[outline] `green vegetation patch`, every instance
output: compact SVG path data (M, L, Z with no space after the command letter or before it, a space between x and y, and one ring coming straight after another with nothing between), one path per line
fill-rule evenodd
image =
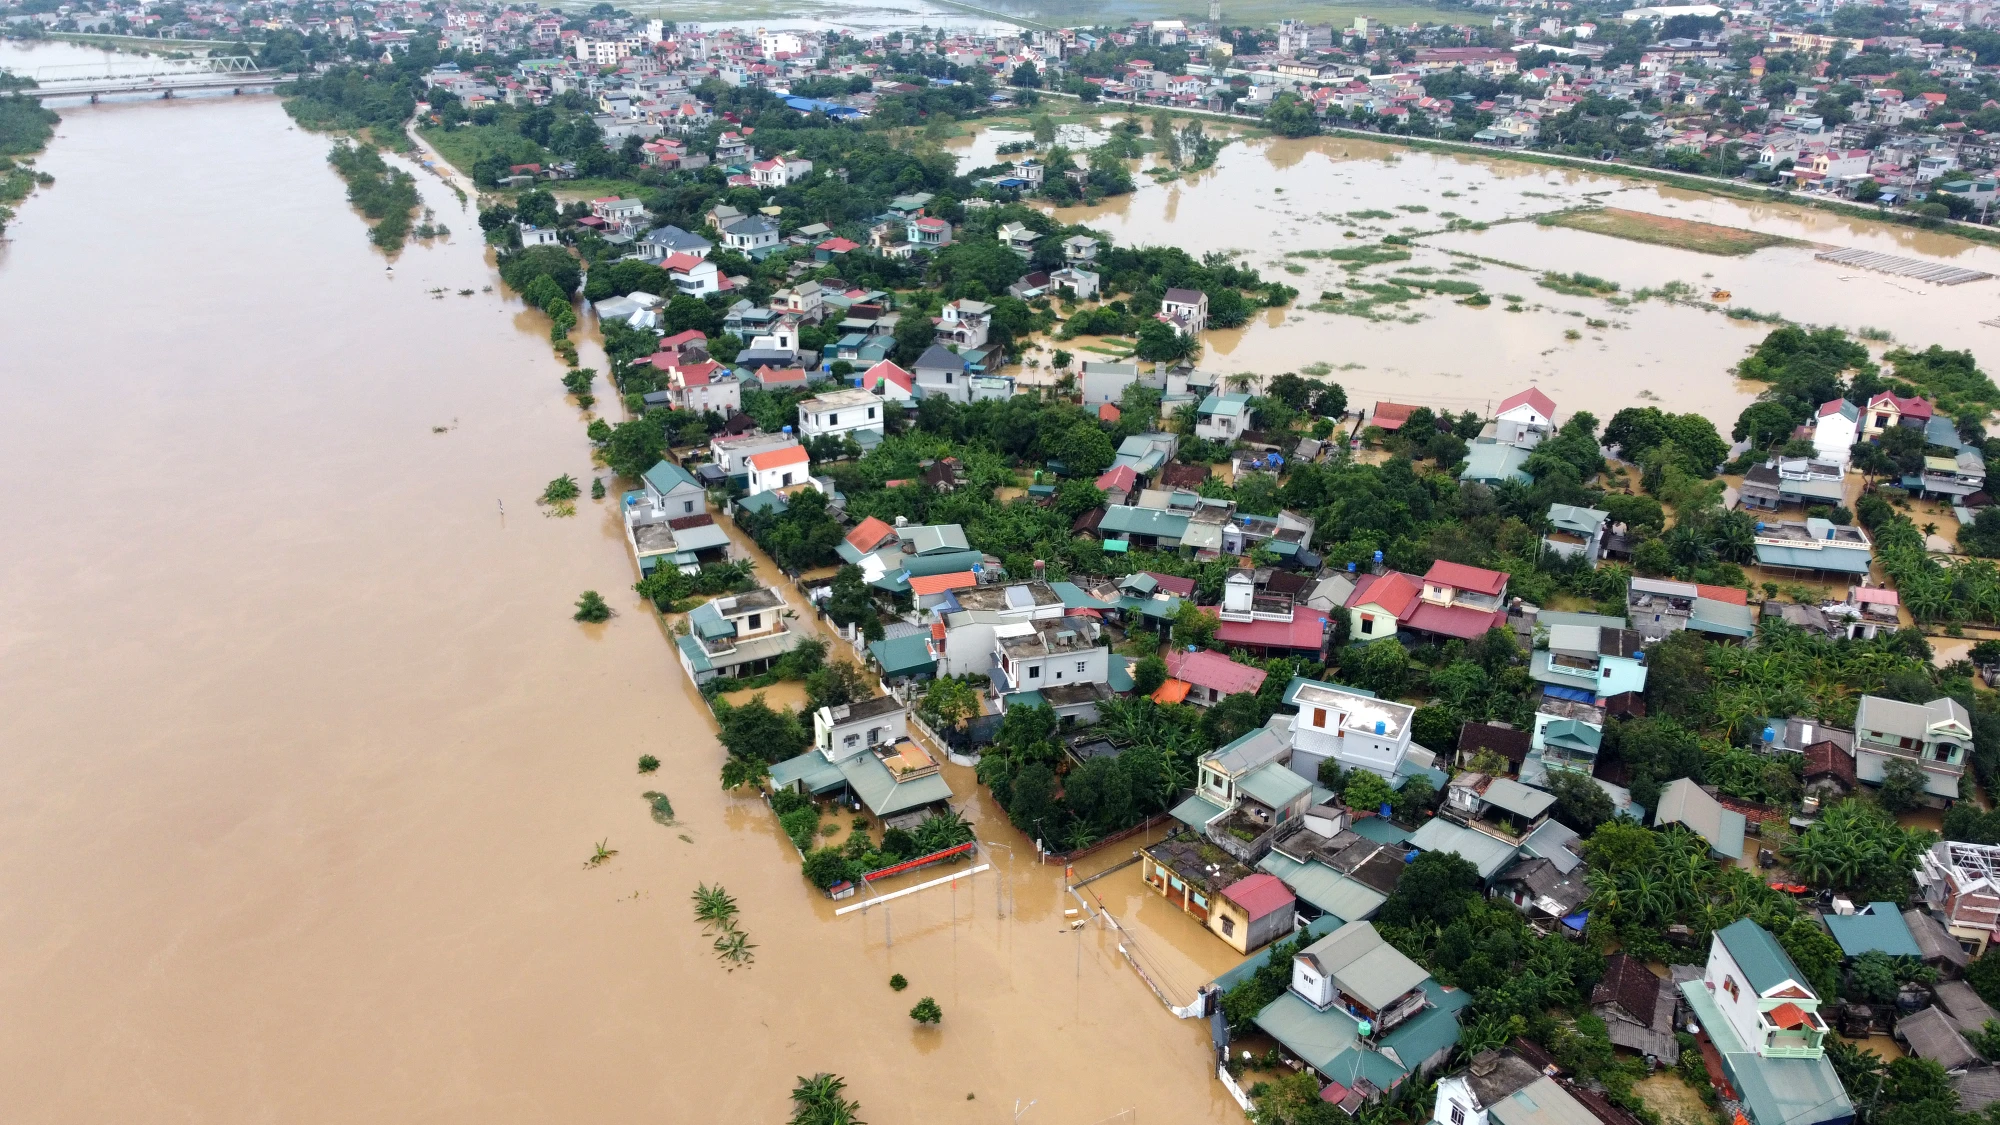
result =
M1617 283L1580 272L1564 274L1550 272L1542 274L1538 280L1540 286L1569 296L1607 296L1617 293L1621 287Z
M1612 208L1565 211L1537 219L1540 225L1565 227L1645 243L1717 255L1742 255L1773 246L1798 244L1796 240L1754 231Z
M421 203L413 177L407 172L390 168L375 149L343 142L335 146L328 158L329 162L348 185L348 198L373 224L368 238L384 252L400 249L410 233L412 214Z

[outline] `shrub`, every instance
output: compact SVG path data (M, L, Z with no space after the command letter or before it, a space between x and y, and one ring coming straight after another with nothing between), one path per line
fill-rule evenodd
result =
M850 878L850 864L838 847L828 847L812 851L806 856L802 869L803 876L815 886L823 890Z
M907 988L908 984L906 979L901 973L892 975L889 981L889 986L894 990L899 992Z
M613 612L596 590L585 590L576 603L576 611L572 618L578 622L592 623L601 623L609 619Z
M659 768L660 762L656 756L648 754L641 756L638 760L638 773L650 773L655 771Z
M934 999L930 997L923 997L910 1011L911 1018L919 1023L929 1025L936 1025L941 1021L942 1015L941 1009Z
M786 788L772 792L770 803L774 812L781 816L797 810L809 807L811 803L808 797L794 789Z

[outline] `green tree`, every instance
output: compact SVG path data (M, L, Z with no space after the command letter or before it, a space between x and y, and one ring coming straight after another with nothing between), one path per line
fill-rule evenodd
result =
M1555 818L1582 835L1590 835L1616 815L1610 796L1588 775L1565 769L1549 770L1549 789L1556 798Z
M1376 810L1383 804L1393 802L1395 792L1383 778L1369 771L1358 769L1348 774L1342 796L1343 801L1351 808L1363 810Z
M1150 695L1162 685L1167 677L1167 667L1163 659L1156 654L1144 657L1137 661L1133 669L1133 676L1136 695Z
M844 1098L845 1081L833 1075L822 1073L809 1078L800 1077L791 1095L794 1109L789 1125L863 1125L858 1115L860 1109L859 1102Z
M598 592L594 590L586 590L575 604L574 620L587 623L601 623L609 619L614 613Z
M1918 806L1925 796L1925 779L1921 768L1911 761L1893 757L1883 768L1883 778L1876 798L1883 808L1892 813L1899 813Z
M942 1014L941 1008L933 998L928 996L923 998L910 1010L910 1017L918 1023L926 1025L935 1025L941 1022Z
M1294 93L1284 92L1274 97L1263 113L1264 124L1280 136L1291 137L1309 136L1319 132L1319 123L1311 107Z

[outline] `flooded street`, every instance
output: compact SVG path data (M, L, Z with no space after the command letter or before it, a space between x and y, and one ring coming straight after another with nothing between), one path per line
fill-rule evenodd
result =
M70 109L42 165L58 183L25 203L0 257L10 407L0 424L8 550L0 555L0 706L8 717L0 796L0 1093L8 1121L777 1121L796 1075L837 1072L873 1123L1004 1121L1015 1097L1038 1102L1025 1121L1240 1120L1209 1068L1206 1027L1168 1017L1101 928L1065 931L1060 880L976 793L965 770L949 774L995 854L997 872L836 920L762 804L721 793L713 726L630 584L636 578L612 510L585 500L576 519L543 518L532 500L552 476L589 472L581 420L564 398L542 320L497 293L472 217L434 178L419 187L459 238L403 252L390 279L324 159L329 140L294 130L271 98ZM727 974L693 921L688 897L698 882L721 883L738 899L757 963ZM584 588L602 590L620 615L601 628L568 619ZM942 1027L919 1031L905 1013L924 994L944 1008ZM655 823L644 791L667 792L678 822ZM995 887L1012 877L1016 915L996 918ZM619 853L596 870L583 867L598 840ZM640 753L662 758L658 774L635 774Z

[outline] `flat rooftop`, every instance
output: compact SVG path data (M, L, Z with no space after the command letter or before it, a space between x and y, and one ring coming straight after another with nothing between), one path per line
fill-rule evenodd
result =
M1046 581L1030 581L1003 585L990 585L956 592L954 596L962 608L995 611L1011 609L1024 609L1061 603L1061 598Z
M717 607L727 614L733 614L777 607L783 604L782 597L770 587L751 591L736 596L727 608Z
M799 405L801 411L808 413L829 410L835 410L854 406L879 405L883 401L870 392L857 388L850 388L830 392L804 400Z
M1350 729L1374 733L1377 722L1382 724L1382 734L1391 737L1399 736L1413 715L1414 708L1406 705L1327 688L1317 684L1308 683L1299 687L1293 697L1303 712L1307 707L1321 706L1341 712L1343 725Z

